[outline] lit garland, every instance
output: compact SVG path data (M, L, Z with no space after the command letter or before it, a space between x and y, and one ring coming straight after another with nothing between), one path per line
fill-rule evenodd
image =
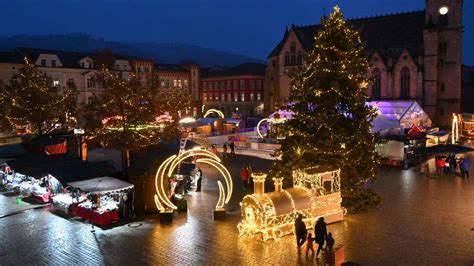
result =
M184 160L191 157L205 157L203 158L198 158L196 162L210 165L216 168L223 176L226 183L227 192L224 191L221 181L218 181L219 193L219 199L215 209L218 210L223 210L225 205L229 202L233 192L233 182L230 174L223 164L221 163L219 158L215 154L200 148L193 148L195 149L188 150L178 155L174 155L165 160L159 167L155 176L155 187L156 195L154 195L155 203L157 207L162 213L171 212L178 207L169 200L168 195L165 191L168 186L165 181L172 177L177 166Z
M207 110L203 117L206 118L210 115L215 113L216 114L221 118L224 118L225 117L222 111L215 109L211 109Z

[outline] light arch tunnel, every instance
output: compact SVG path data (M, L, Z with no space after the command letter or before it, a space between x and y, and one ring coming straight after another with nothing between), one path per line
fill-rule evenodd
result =
M154 196L155 204L159 211L163 213L170 212L177 209L177 206L171 202L167 195L165 188L167 187L166 180L171 178L178 165L185 160L191 157L198 157L195 162L200 163L207 164L217 169L224 178L226 184L226 191L220 180L217 181L219 190L219 197L215 210L223 210L225 204L229 203L233 190L233 182L230 174L226 168L221 162L220 158L216 155L208 151L201 148L193 148L195 149L188 150L178 155L169 156L159 167L155 176L155 189L156 193Z

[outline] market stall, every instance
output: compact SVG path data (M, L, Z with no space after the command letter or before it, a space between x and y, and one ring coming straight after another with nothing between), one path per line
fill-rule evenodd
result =
M126 220L133 215L133 210L134 186L131 184L112 177L101 177L82 181L67 183L70 187L69 192L58 197L53 198L53 206L60 210L66 211L71 214L87 220L94 224L104 226L109 225L114 222L120 220Z

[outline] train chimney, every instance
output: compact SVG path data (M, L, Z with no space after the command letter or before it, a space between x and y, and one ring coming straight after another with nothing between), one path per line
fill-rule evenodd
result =
M252 176L254 184L254 194L258 194L260 195L265 193L265 181L267 174L263 173L255 172L257 173L252 173Z
M282 182L283 178L273 178L275 190L275 192L281 192L283 191L282 186Z

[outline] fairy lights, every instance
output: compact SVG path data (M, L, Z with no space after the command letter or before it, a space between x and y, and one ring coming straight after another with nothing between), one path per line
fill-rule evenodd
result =
M327 222L336 222L342 220L344 211L341 207L340 180L340 170L337 170L313 174L306 174L304 169L293 173L293 177L299 179L295 184L293 188L283 189L281 187L282 178L273 178L275 186L275 192L264 193L263 188L266 177L266 173L260 173L252 174L255 187L255 194L245 196L241 203L242 222L238 224L239 233L241 237L257 237L264 241L272 239L276 239L294 232L294 221L299 213L303 214L306 225L310 227L315 223L318 218L322 216L326 218ZM322 186L323 181L332 181L331 189L326 192Z
M459 139L459 122L458 117L457 115L453 113L452 128L452 134L451 132L452 140L452 144L455 144Z
M206 118L210 115L213 114L217 114L220 118L224 118L225 117L222 111L215 109L211 109L207 110L203 117Z
M165 181L173 177L173 174L177 166L186 159L192 157L205 157L196 159L196 163L203 163L212 166L218 170L224 178L227 191L225 191L221 181L218 181L219 193L219 199L215 209L218 210L224 210L224 205L229 202L233 192L233 184L231 176L225 166L221 163L219 158L216 155L201 148L193 148L195 149L188 150L178 155L174 155L166 159L159 167L155 176L155 189L156 193L154 196L156 207L163 213L168 212L172 212L177 209L177 206L170 201L168 195L165 191L168 185Z

